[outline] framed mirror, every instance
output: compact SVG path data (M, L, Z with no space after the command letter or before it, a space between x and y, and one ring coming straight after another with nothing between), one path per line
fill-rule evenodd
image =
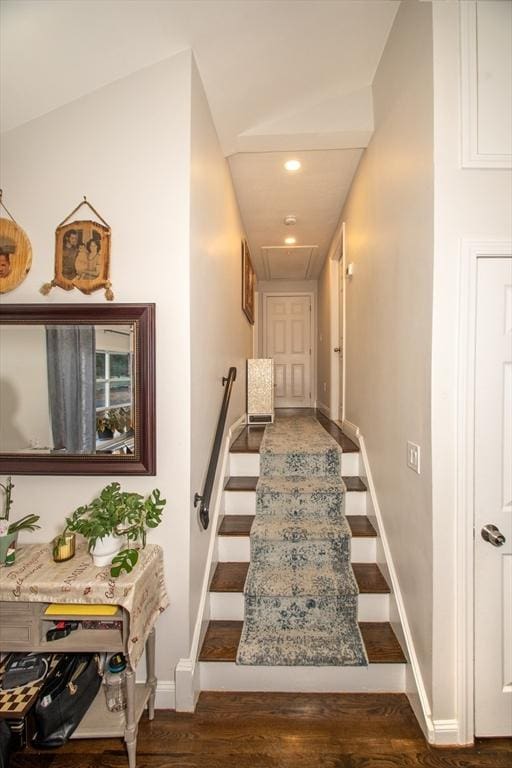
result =
M75 304L51 305L0 305L0 474L154 475L156 471L155 389L155 304Z

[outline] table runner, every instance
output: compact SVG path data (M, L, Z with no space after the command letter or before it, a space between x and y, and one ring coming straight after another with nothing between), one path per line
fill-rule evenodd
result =
M132 572L112 579L109 566L101 567L94 566L86 544L77 544L75 557L65 562L57 563L53 561L51 544L32 544L18 545L15 565L0 569L0 600L10 602L105 603L119 605L127 611L130 617L127 653L131 667L135 667L143 652L145 641L157 618L169 604L165 586L162 547L150 543L139 551L139 560Z

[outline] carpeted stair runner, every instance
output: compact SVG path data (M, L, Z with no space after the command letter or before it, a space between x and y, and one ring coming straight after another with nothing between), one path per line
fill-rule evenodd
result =
M267 426L260 450L260 477L256 490L256 516L251 531L251 561L244 589L245 617L236 663L251 665L367 665L367 659L357 621L358 588L350 564L350 530L343 513L345 488L341 476L341 449L312 416L280 416L275 424Z

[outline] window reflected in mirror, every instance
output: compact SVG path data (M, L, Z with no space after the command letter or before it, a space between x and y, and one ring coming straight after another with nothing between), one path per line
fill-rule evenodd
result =
M134 453L135 398L135 344L134 323L107 325L43 325L0 325L0 453L43 455L130 455Z

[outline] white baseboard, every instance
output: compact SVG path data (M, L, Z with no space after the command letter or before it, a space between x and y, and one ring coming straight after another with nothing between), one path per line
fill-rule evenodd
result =
M330 419L330 409L323 403L319 401L317 401L316 406L317 409L324 415L328 418Z
M410 667L406 677L407 684L406 691L413 710L427 740L433 744L448 742L438 742L437 738L444 738L444 732L440 731L438 736L434 727L432 719L431 707L422 676L403 600L397 573L395 569L373 480L364 438L358 427L350 422L344 421L344 431L359 442L362 465L362 472L367 484L371 507L376 521L380 539L380 543L386 562L386 576L389 580L392 593L392 600L398 616L400 627L397 633L405 646L404 650Z
M360 432L359 427L348 420L344 418L342 425L343 430L345 434L355 442L358 443Z
M433 725L434 737L431 743L437 746L450 746L461 745L459 723L457 720L434 720Z
M201 642L204 632L204 619L208 611L208 603L209 585L213 569L215 565L214 559L217 531L219 524L219 516L222 502L224 481L217 484L210 522L208 551L205 563L201 594L189 656L180 659L176 667L175 676L175 707L177 711L194 712L199 694L199 678L197 666L197 660ZM224 479L228 469L229 451L234 433L246 423L246 414L242 414L230 427L223 441L221 464L217 476Z
M176 700L175 691L175 682L170 680L164 681L159 680L157 684L155 704L155 709L175 709Z

